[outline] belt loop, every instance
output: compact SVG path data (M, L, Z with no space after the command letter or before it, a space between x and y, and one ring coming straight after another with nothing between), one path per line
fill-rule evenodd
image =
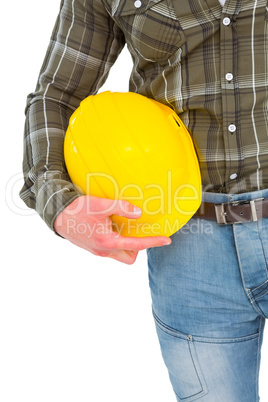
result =
M224 209L224 203L220 204L214 204L216 216L217 223L220 225L222 225L227 224L226 217L226 213Z
M252 217L252 219L255 223L258 220L257 213L256 209L255 200L251 200L250 202Z

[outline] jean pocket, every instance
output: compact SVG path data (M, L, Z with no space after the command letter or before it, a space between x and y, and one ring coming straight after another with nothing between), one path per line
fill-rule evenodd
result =
M187 402L195 401L208 393L208 390L197 358L194 341L191 336L182 334L165 326L154 314L157 333L161 348L163 359L168 370L171 383L174 391L177 397L178 401Z

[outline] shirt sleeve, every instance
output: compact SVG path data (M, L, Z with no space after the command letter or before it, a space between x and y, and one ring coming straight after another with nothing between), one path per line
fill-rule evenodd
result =
M49 227L54 231L54 222L59 213L76 198L80 196L72 184L65 167L63 149L64 139L71 115L85 97L91 94L96 94L106 79L109 71L125 44L123 33L114 22L105 9L101 0L62 0L59 13L51 37L39 76L35 92L28 95L25 113L26 115L24 137L23 167L24 177L24 184L20 192L20 196L27 206L36 210Z

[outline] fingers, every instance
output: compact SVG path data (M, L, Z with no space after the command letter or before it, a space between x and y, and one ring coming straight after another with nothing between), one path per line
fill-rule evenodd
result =
M140 208L129 202L124 200L111 200L106 198L102 198L90 196L89 200L90 204L90 212L96 214L100 213L105 215L110 216L114 214L119 216L123 216L129 218L137 218L141 216L142 212Z
M129 265L134 263L137 257L139 251L133 250L110 249L104 248L99 249L84 241L80 241L76 239L68 238L71 243L88 251L94 255L100 257L108 257L116 260L120 262L125 263Z
M164 236L158 236L136 237L126 237L122 236L115 232L112 232L106 239L106 243L102 244L102 246L108 249L136 250L140 251L141 250L153 247L157 247L171 244L171 238Z
M99 257L106 257L111 258L123 263L130 264L128 265L133 264L136 260L139 251L131 250L94 250L90 249L92 250L87 250L89 251L93 254Z
M138 251L130 250L117 250L110 254L107 254L107 257L109 257L118 261L129 265L133 264L136 260L138 253Z
M133 264L137 257L138 252L144 249L163 246L171 243L171 238L164 236L130 237L125 237L114 231L112 227L111 215L117 215L132 219L140 217L142 213L141 209L136 207L129 202L124 200L113 200L92 196L81 196L77 201L75 200L70 208L72 219L70 223L68 217L69 213L68 207L63 211L68 210L62 218L62 222L54 229L61 235L67 239L72 243L98 256L109 257L121 262L128 264Z

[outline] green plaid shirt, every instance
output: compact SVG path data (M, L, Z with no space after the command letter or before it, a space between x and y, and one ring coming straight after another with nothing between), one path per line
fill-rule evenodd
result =
M268 188L268 0L227 0L223 8L218 0L62 0L59 13L42 67L35 92L31 93L27 98L23 169L25 176L25 183L20 193L21 197L29 207L35 208L51 229L57 215L73 200L79 196L69 179L64 162L63 151L64 138L70 116L88 94L96 94L104 82L111 67L126 43L132 56L133 68L130 78L129 90L157 100L173 108L181 118L190 131L198 154L204 191L235 193Z

